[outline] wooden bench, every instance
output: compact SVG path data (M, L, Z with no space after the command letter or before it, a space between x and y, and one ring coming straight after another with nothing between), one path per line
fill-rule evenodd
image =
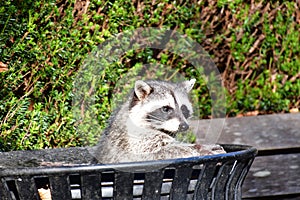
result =
M224 128L223 128L221 136L217 142L220 143L247 144L255 147L260 151L253 164L243 185L243 199L248 200L255 200L259 199L264 200L269 200L300 199L300 113L295 114L285 114L267 115L248 117L226 119ZM198 122L200 132L205 132L208 128L208 120L203 120Z

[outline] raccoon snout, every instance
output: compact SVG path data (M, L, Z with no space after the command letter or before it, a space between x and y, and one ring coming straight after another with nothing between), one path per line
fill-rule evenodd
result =
M187 131L189 129L189 125L187 123L183 122L184 123L179 124L179 130L180 132Z

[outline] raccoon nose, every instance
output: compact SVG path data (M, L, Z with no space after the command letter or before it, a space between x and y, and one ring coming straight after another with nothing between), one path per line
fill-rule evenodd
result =
M180 124L179 127L179 131L185 131L189 129L189 125L186 123L184 122Z

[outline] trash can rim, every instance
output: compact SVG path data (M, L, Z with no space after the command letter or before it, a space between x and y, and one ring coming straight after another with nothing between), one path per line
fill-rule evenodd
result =
M0 177L12 176L37 175L65 174L66 173L70 174L73 173L91 173L98 170L105 171L112 171L128 169L132 169L134 171L138 171L155 165L157 169L161 166L169 166L179 164L185 165L192 164L203 164L209 162L214 163L232 161L243 159L248 159L252 157L254 158L257 153L257 149L251 146L243 145L225 144L221 144L225 150L232 150L234 151L222 154L200 156L194 157L173 159L161 160L138 162L123 163L109 164L89 164L65 166L45 167L46 166L36 167L26 167L20 168L2 169L0 172Z

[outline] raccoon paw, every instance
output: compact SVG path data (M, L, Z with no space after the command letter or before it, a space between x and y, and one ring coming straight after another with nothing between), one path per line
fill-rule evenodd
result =
M223 148L222 146L215 144L210 144L204 145L196 144L195 146L194 144L194 148L201 154L199 155L212 155L226 153L226 152Z

